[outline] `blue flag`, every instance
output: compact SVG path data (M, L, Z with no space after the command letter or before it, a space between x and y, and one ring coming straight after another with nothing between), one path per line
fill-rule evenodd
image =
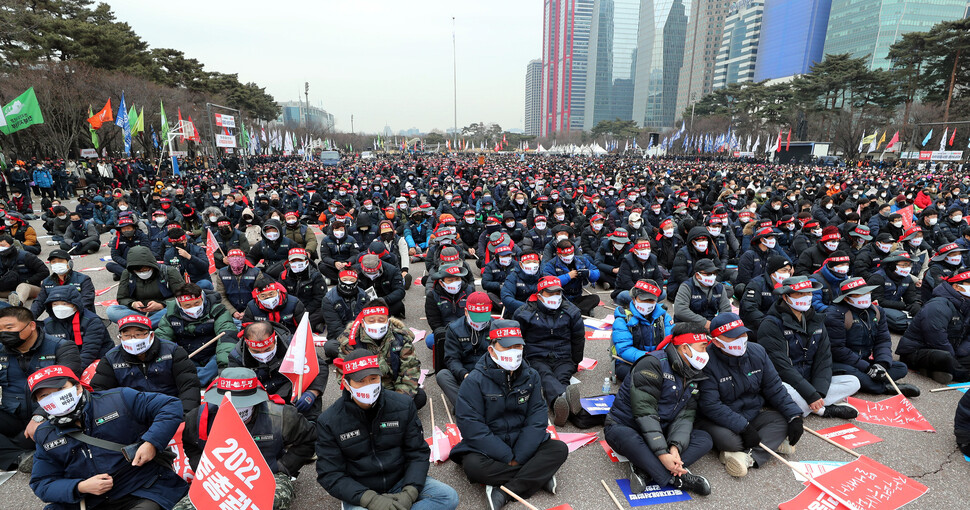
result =
M933 130L932 127L930 131L923 140L921 145L925 146L931 139L933 134Z
M125 104L124 92L122 92L119 108L116 117L115 123L124 130L124 151L126 155L130 155L131 149L131 128L129 124L129 119Z
M180 172L176 156L171 157L172 161L173 175L177 176L181 175Z
M156 133L153 126L151 128L151 138L155 149L160 149L160 144Z

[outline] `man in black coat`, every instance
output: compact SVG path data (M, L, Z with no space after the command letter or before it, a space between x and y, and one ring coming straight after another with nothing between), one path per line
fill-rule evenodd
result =
M491 302L486 292L476 291L468 296L463 316L452 321L446 326L444 337L437 347L443 349L444 367L436 373L436 380L443 393L453 407L456 402L460 386L465 378L470 374L487 350L488 344L487 340L492 320L491 311Z
M459 391L455 413L457 424L462 434L462 442L451 452L451 458L461 464L470 482L486 484L486 496L491 510L499 510L508 500L508 496L497 487L503 486L527 499L541 488L555 495L556 487L555 473L567 458L568 448L562 441L550 439L547 429L547 412L542 398L540 375L523 361L524 340L517 322L509 320L495 320L488 335L487 354L480 357Z
M355 349L346 355L341 365L344 378L342 395L316 420L317 442L316 446L318 483L332 496L344 503L344 508L375 510L393 510L410 507L417 501L424 501L431 507L444 510L455 510L459 502L457 492L452 488L428 476L430 452L412 397L395 392L384 392L381 388L381 373L377 356L364 349Z
M954 380L961 382L970 380L970 296L970 268L962 267L934 289L932 297L912 320L909 326L897 344L896 353L908 367L931 377L941 384L947 384Z

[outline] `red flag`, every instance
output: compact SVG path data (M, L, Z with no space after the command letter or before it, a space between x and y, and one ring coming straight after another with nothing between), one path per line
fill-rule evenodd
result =
M201 143L201 139L198 131L195 126L191 116L189 115L188 122L191 126L192 135L190 138L191 140L197 143Z
M320 368L313 341L312 332L309 325L309 314L305 312L291 341L278 371L292 382L293 391L291 402L297 400L309 386L312 381L319 373Z
M506 138L506 136L503 132L503 138L502 142L504 146L507 143Z
M189 498L197 510L217 510L227 508L249 508L272 509L276 485L275 478L247 428L240 418L228 394L220 404L204 450L197 466L189 492Z
M185 131L184 130L183 121L181 113L180 108L178 108L178 126L181 131L183 134L180 136L180 140L184 142L186 138L184 134Z
M209 263L209 275L213 274L217 271L214 258L215 252L219 250L219 246L211 231L207 228L207 234L206 253Z
M86 120L91 124L93 129L100 129L100 128L104 122L109 122L114 120L111 108L110 97L105 106L96 114Z
M952 146L954 143L955 139L955 135L957 131L957 130L955 127L949 139L948 144L948 145Z
M790 146L791 136L791 129L789 128L787 136L786 145L785 150L788 151Z
M887 152L889 152L895 150L895 144L899 142L899 133L897 130L894 135L891 139L885 150Z
M847 402L858 409L859 415L856 421L902 428L916 431L935 432L934 428L919 412L905 396L899 395L876 402L867 401L848 396Z
M779 132L777 139L775 152L780 152L781 150L781 146L782 132Z
M169 448L174 451L176 457L173 461L173 470L184 480L190 483L194 478L194 472L191 467L189 459L184 450L183 437L184 425L184 421L179 427L173 437L168 444Z
M902 217L903 224L903 228L906 229L910 228L913 224L914 220L914 205L910 203L910 205L897 211Z

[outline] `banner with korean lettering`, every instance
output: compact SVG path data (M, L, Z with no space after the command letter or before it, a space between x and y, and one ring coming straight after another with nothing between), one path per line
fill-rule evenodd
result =
M275 478L269 467L227 395L220 405L203 452L195 471L195 476L189 491L190 500L197 510L221 510L227 508L254 510L272 510L276 486Z

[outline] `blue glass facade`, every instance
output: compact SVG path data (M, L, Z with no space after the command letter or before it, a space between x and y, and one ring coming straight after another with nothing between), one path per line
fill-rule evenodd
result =
M755 81L787 77L808 72L814 63L822 60L827 27L828 27L832 0L767 0L765 4L754 76Z
M634 77L637 52L640 0L598 0L595 4L590 40L590 52L586 93L586 115L584 129L589 130L602 120L612 120L616 118L628 120L633 118L633 109L635 82Z
M635 76L636 84L634 98L633 118L642 126L657 128L674 126L680 73L684 60L687 26L691 0L645 0L641 3Z

